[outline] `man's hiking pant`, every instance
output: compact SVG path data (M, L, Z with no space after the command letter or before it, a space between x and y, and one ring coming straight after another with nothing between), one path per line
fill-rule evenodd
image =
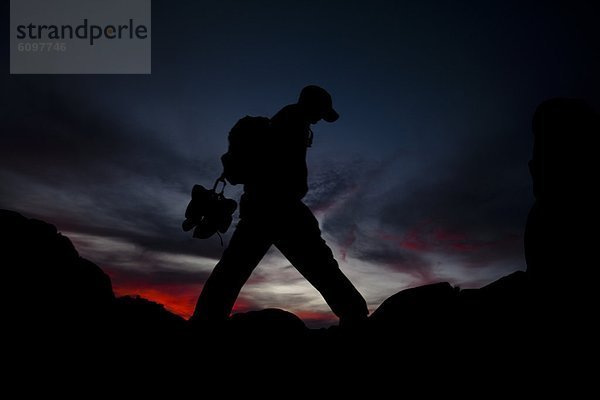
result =
M323 239L316 219L308 207L300 201L273 208L263 207L259 210L247 210L252 212L244 213L221 259L206 282L197 303L192 319L196 321L217 322L227 319L239 294L241 289L271 246L275 245L290 262L322 295L335 314L343 321L360 320L366 318L368 311L365 300L339 268L331 250Z

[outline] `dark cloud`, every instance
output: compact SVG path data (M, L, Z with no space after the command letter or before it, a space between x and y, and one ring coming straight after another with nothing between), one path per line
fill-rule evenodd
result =
M527 211L532 200L527 164L531 147L531 142L527 127L520 129L516 136L525 136L520 141L509 135L505 136L500 135L484 143L477 141L462 150L461 155L455 155L448 160L443 160L433 167L439 171L414 177L407 182L391 188L388 199L382 207L381 222L386 226L408 228L428 220L434 222L447 229L478 234L522 231Z
M168 139L166 134L122 119L101 103L79 93L66 93L54 85L46 83L34 88L35 82L9 81L8 92L16 95L6 102L2 120L3 128L7 134L3 139L4 144L0 149L0 162L3 168L32 176L60 185L82 185L86 187L111 183L128 176L151 177L178 187L182 190L187 189L187 183L196 176L214 173L206 162L186 157Z
M527 167L530 136L527 127L508 134L494 136L486 142L476 139L471 143L464 143L460 154L438 158L426 166L427 174L422 171L395 175L402 180L394 182L388 169L362 182L365 186L355 190L342 206L335 209L324 218L323 228L343 248L343 254L414 276L421 284L452 276L452 269L460 268L489 269L491 276L498 276L524 267L522 237L526 216L532 199ZM377 185L386 188L375 199L374 190ZM413 161L410 154L406 154L406 164L410 165ZM402 154L395 161L396 166L403 164ZM456 279L470 279L464 276Z
M315 165L311 165L310 190L304 200L306 204L310 206L313 211L317 212L323 212L333 207L338 203L345 200L361 187L360 186L364 183L365 175L368 164L365 160L359 159L350 160L350 161L331 163L315 163Z
M192 185L197 182L208 185L217 174L214 165L199 158L190 158L179 151L177 146L158 133L115 116L109 109L100 107L90 98L61 89L51 81L36 85L34 81L11 80L3 98L6 108L2 115L2 124L7 133L0 148L0 187L0 205L55 223L63 230L120 238L146 248L177 253L200 254L217 258L222 250L216 241L203 241L193 240L181 231L181 223ZM6 93L11 93L15 96L8 101Z
M113 281L119 286L130 286L133 284L143 287L150 287L154 288L162 286L187 285L191 285L196 286L204 284L209 275L209 271L189 271L169 269L142 269L128 270L121 268L117 268L105 267L106 272L110 275Z

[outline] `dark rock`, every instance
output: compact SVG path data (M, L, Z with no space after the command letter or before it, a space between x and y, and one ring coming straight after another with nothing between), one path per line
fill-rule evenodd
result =
M10 306L12 315L19 320L33 323L42 321L46 324L59 323L74 325L103 320L113 305L114 297L109 277L96 265L80 257L70 240L58 232L55 226L35 219L28 219L12 211L0 210L0 255L5 276L6 289L14 301Z
M230 318L230 326L235 329L244 331L248 333L265 334L267 333L277 335L301 335L305 333L307 328L303 321L293 313L279 309L272 308L258 311L253 311L235 314Z
M55 226L36 219L28 219L16 212L0 210L0 255L6 279L5 287L12 301L9 306L9 315L18 332L35 332L64 337L76 330L83 335L113 336L119 334L141 337L155 337L167 334L179 334L185 327L185 320L167 311L162 305L137 297L124 297L115 299L110 279L98 266L88 260L81 258L70 240L58 232Z
M424 324L431 325L436 325L446 322L452 311L455 305L458 290L454 288L447 282L443 282L407 289L402 291L385 300L377 310L373 312L369 319L372 326L378 329L397 329L408 330L413 329Z
M114 328L114 338L117 339L133 340L135 342L145 342L149 340L168 340L183 335L184 331L187 327L186 321L182 318L166 310L163 305L137 296L124 296L116 299L113 311L111 324Z

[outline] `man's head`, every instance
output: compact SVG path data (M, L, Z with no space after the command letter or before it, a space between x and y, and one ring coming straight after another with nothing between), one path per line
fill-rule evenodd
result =
M324 89L318 86L310 85L302 89L299 97L298 104L304 109L311 124L315 124L322 119L328 122L334 122L339 118L339 114L333 109L331 95Z

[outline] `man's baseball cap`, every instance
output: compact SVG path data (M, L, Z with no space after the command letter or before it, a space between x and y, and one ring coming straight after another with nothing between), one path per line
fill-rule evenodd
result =
M318 108L322 113L323 120L330 122L334 122L339 118L339 114L333 108L331 95L324 89L315 85L309 85L302 89L298 102L300 104L305 104L318 107Z

